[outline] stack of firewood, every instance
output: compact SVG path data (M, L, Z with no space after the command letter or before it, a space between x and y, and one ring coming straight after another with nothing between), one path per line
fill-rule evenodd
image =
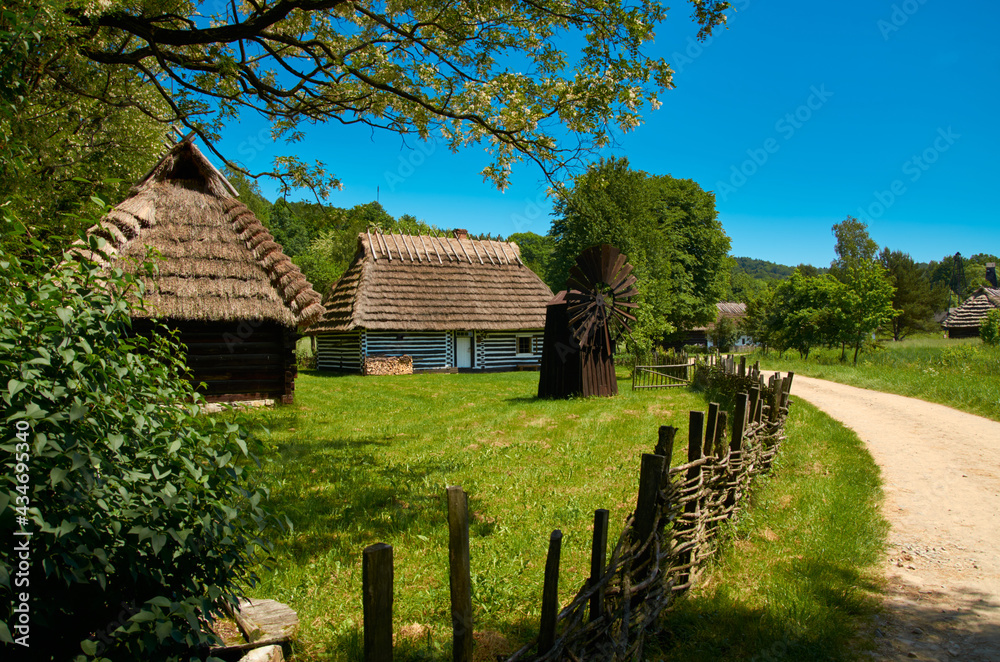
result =
M402 356L394 357L375 356L366 358L364 364L364 375L392 375L413 374L413 361L411 356L407 355Z

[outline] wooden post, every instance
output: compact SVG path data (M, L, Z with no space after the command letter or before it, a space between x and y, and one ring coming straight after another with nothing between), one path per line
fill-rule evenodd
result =
M393 658L392 636L393 632L392 618L393 596L393 547L384 543L376 543L363 550L363 622L364 656L365 662L392 662Z
M449 534L449 552L451 607L453 631L453 662L472 662L473 630L471 594L471 573L469 543L468 497L460 486L447 487Z
M724 444L725 436L728 426L728 413L724 410L719 412L716 426L713 451L716 457L721 460L725 455Z
M705 437L703 449L703 454L707 456L712 454L713 447L718 416L720 408L719 403L711 402L709 406L706 424Z
M742 471L742 458L743 438L747 421L749 402L748 394L742 393L737 396L734 416L732 436L730 440L730 462L728 470L728 476L730 480ZM728 492L725 503L727 509L735 504L736 498L736 487L731 487ZM741 454L739 460L734 460L733 456L737 453Z
M703 438L703 433L705 414L699 411L691 411L689 417L688 463L702 458ZM699 511L699 499L693 499L685 505L685 514L692 519L684 525L685 532L690 529L697 529L697 515ZM687 469L686 483L696 482L701 474L701 465ZM696 554L693 549L682 554L679 559L679 565L696 562ZM688 582L692 573L690 569L683 572L678 578L678 584L684 584Z
M542 655L548 652L554 646L559 604L558 597L558 580L562 533L558 528L551 533L550 538L545 568L540 629L538 644L538 654Z
M677 428L670 426L660 426L658 433L658 440L654 452L655 455L663 456L666 460L666 465L665 470L668 468L672 458L674 442L677 431Z
M590 586L592 587L600 583L604 574L607 546L609 519L609 511L605 509L595 510L591 562ZM602 585L592 596L590 602L590 622L603 617L605 589Z
M637 502L633 541L638 545L643 544L652 534L658 507L657 499L666 459L662 456L650 454L642 454L640 481Z
M744 355L740 357L739 370L739 376L742 378L746 376L746 356Z

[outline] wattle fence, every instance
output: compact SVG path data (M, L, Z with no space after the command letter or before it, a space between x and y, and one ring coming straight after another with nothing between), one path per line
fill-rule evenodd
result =
M506 662L574 660L640 660L647 636L657 631L661 614L677 596L694 586L704 570L704 563L717 552L721 525L739 512L755 478L769 469L781 443L793 376L776 374L765 380L756 365L748 370L743 359L738 364L730 357L697 365L695 379L725 403L733 402L732 422L726 407L712 402L707 412L690 411L686 463L670 467L677 428L661 426L654 452L642 456L637 504L607 560L608 510L595 511L590 577L566 607L558 608L558 578L562 533L557 530L550 535L543 590L539 635L508 658ZM467 497L459 486L448 488L454 661L471 661L473 640ZM363 571L365 661L392 660L392 546L380 543L365 549Z

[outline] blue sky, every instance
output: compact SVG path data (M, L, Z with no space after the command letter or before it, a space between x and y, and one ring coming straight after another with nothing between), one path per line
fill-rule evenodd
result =
M977 0L958 7L943 0L808 2L735 0L728 30L720 30L708 43L696 43L688 3L675 3L649 52L665 57L674 67L676 89L661 93L662 108L646 114L644 126L622 137L606 155L626 156L635 169L693 179L716 194L720 220L732 241L732 254L791 264L827 265L833 257L832 226L850 214L868 222L870 235L880 244L924 262L951 254L1000 253L1000 214L997 203L1000 140L1000 41L996 35L1000 6L995 0ZM453 154L440 145L424 144L365 128L329 124L306 127L307 139L291 148L301 159L320 159L344 183L329 204L347 207L377 199L393 216L408 213L440 227L464 227L475 233L547 232L552 222L542 174L530 165L514 169L511 187L501 193L478 174L490 159L477 148ZM288 152L289 146L272 144L265 126L248 118L226 129L219 149L251 169L267 170L273 154ZM277 186L264 182L263 191L271 199L277 197Z

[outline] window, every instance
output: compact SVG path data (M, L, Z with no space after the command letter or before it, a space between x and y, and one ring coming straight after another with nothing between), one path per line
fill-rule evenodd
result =
M520 356L525 355L533 355L532 346L532 337L525 335L516 337L516 355Z

